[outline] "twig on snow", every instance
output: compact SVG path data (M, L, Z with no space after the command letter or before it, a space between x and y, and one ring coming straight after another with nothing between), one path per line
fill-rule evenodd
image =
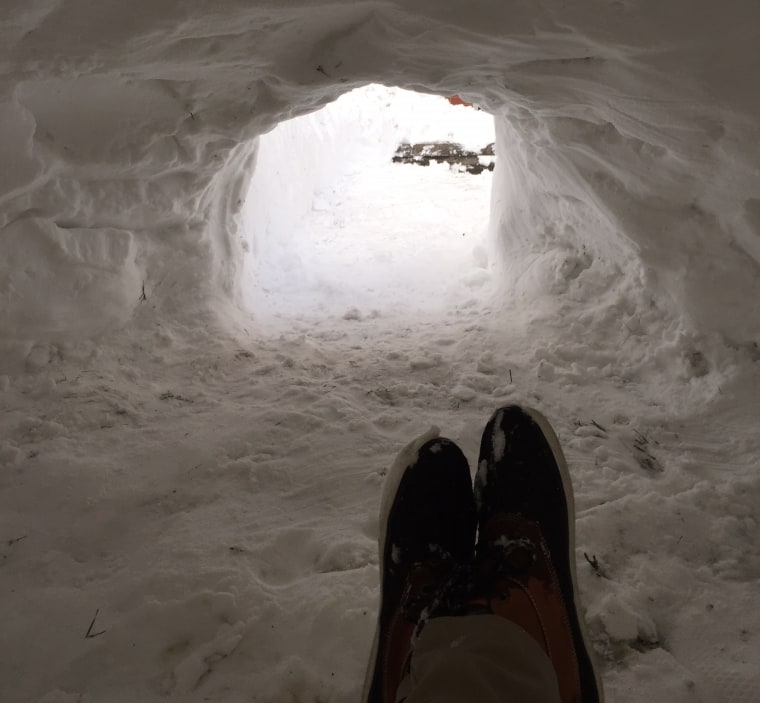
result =
M96 611L85 635L85 639L94 638L103 634L107 631L105 630L100 631L92 633L92 630L99 612L99 609L96 609Z
M590 565L595 573L598 577L607 578L606 574L603 571L595 554L591 557L584 551L584 556L586 560Z

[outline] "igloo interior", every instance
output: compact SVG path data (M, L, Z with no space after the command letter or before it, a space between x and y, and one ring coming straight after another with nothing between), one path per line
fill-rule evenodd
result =
M2 616L0 695L7 701L357 700L377 606L377 507L385 470L400 447L432 425L459 443L474 466L481 429L491 410L510 401L536 405L554 421L571 465L577 505L577 558L581 596L610 701L756 700L760 638L757 541L760 299L760 8L748 0L652 3L411 0L404 2L331 2L6 0L0 26L0 276L2 437L0 441ZM437 315L374 313L371 304L316 319L295 315L269 330L245 293L261 251L272 244L266 225L276 207L281 231L309 207L331 177L324 167L345 149L346 124L335 118L291 130L297 154L276 185L246 198L264 163L259 137L291 117L313 113L350 90L375 83L441 96L462 95L495 118L497 156L480 278L465 280Z

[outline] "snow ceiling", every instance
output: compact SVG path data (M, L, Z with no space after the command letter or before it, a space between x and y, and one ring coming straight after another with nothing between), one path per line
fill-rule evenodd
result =
M257 235L243 230L241 209L256 160L257 137L283 120L315 110L350 89L374 82L444 95L461 94L495 115L500 163L494 178L491 229L503 276L512 295L529 297L549 291L558 261L581 267L594 260L625 277L702 330L718 332L737 344L757 341L760 291L760 10L755 0L602 1L410 0L406 2L205 0L4 0L0 31L0 314L7 339L29 339L94 333L129 320L144 286L154 305L170 316L221 314L239 305L242 262L247 251L255 251Z

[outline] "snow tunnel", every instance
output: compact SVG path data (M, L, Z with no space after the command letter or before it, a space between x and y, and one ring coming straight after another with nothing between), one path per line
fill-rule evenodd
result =
M752 32L731 30L731 50L714 53L707 28L726 24L725 16L705 5L683 25L614 5L596 17L557 4L533 11L516 4L488 4L470 16L461 16L451 3L378 12L363 3L338 4L331 12L290 3L285 18L260 6L220 8L212 23L175 3L160 14L135 13L125 22L115 3L105 3L95 22L72 19L88 11L73 0L49 12L11 11L16 20L4 24L3 132L2 259L0 278L5 337L12 340L97 334L132 321L147 297L167 322L187 314L230 319L240 302L245 241L241 234L241 207L256 160L256 137L286 119L313 111L351 89L374 81L441 95L465 94L495 116L497 147L504 153L494 177L490 230L502 281L510 300L529 301L566 290L591 265L606 268L609 284L646 292L699 329L716 331L737 343L750 343L757 328L758 260L755 113L758 101L735 79L756 56ZM698 68L683 75L670 70L671 65ZM74 45L66 38L70 30L82 39Z
M453 440L475 468L484 424L495 409L514 402L539 407L555 428L573 478L578 589L610 703L758 702L760 634L758 530L760 427L760 6L756 0L586 0L330 0L3 0L0 16L0 425L0 701L99 702L358 701L377 612L379 503L395 453L431 427ZM386 91L409 91L433 101L459 95L492 121L495 171L419 186L439 168L411 166L393 180L418 218L378 220L371 240L367 211L380 209L375 166L354 161L349 184L366 192L352 214L339 210L346 181L333 167L353 151L398 141L389 111L364 100L342 110L363 89L381 101ZM297 227L307 213L312 234L326 221L340 250L329 253ZM351 232L358 211L365 241Z

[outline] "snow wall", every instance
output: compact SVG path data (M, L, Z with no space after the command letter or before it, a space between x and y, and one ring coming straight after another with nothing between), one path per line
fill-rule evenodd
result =
M458 93L481 104L495 116L500 164L494 179L493 238L501 253L501 274L512 296L544 295L560 259L581 268L593 260L637 278L639 285L698 328L721 333L734 344L756 341L760 319L760 103L760 7L752 0L676 0L666 3L413 0L402 3L209 0L49 1L6 0L0 26L0 314L6 348L23 354L24 340L94 335L145 314L206 325L240 305L241 262L254 244L246 238L241 211L256 158L256 137L287 118L311 112L352 88L375 82L446 95Z
M391 127L393 113L386 108L384 91L375 90L362 98L355 91L344 95L336 101L315 112L282 123L260 140L256 156L255 166L242 209L242 244L247 253L246 262L252 266L262 248L290 243L281 240L289 239L293 225L311 209L315 193L331 184L338 175L351 172L367 151L383 153L390 159L396 146L395 132Z

